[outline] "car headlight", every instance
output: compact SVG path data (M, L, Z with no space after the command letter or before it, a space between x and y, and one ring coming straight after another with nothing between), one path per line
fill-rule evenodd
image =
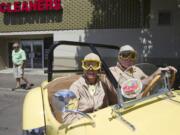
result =
M45 133L45 127L39 127L41 128L36 128L28 130L23 130L23 135L44 135Z

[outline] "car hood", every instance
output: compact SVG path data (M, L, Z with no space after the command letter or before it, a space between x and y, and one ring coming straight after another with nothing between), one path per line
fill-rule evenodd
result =
M174 91L175 97L169 99L165 96L161 96L150 99L123 110L118 111L122 114L122 118L127 122L125 122L119 117L114 117L112 109L112 107L109 107L98 111L92 114L90 114L94 120L95 124L94 125L89 122L89 120L84 118L79 121L76 122L67 127L66 128L66 134L69 135L74 135L78 134L83 135L120 135L118 134L127 135L179 135L180 133L180 100L180 96L176 93ZM135 130L132 130L131 126L126 123L128 122L134 126Z

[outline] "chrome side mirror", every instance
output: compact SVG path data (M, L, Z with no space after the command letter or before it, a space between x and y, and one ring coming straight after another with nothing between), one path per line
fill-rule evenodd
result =
M67 89L63 89L65 90L60 90L54 94L55 98L55 104L57 103L59 111L63 112L67 112L67 110L71 109L67 107L69 107L69 105L71 105L76 102L77 102L77 99L75 94L71 91ZM77 107L75 108L71 108L72 110L76 110L77 108Z

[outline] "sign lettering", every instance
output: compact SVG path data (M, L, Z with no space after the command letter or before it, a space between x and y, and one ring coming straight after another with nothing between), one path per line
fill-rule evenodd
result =
M61 0L33 0L35 1L29 0L31 1L27 1L19 2L21 1L16 1L12 3L7 2L9 3L4 2L0 3L0 12L4 13L19 12L23 12L40 11L48 11L53 10L57 11L62 9L61 4Z

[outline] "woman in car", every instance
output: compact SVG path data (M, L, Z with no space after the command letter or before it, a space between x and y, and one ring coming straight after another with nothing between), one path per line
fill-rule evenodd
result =
M70 90L74 92L78 100L77 110L86 113L90 113L96 111L109 105L108 95L107 94L108 88L105 83L104 83L100 80L101 62L99 56L93 53L89 53L91 54L86 55L82 61L83 74L82 77L81 77L70 86ZM64 121L64 123L70 123L73 121L80 119L83 116L78 114L67 112L69 113L64 113L63 117Z

